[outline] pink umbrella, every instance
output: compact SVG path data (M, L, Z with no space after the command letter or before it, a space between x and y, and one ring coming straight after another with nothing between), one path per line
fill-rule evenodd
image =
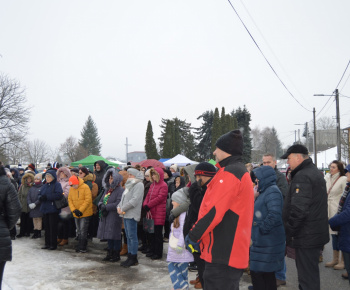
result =
M147 167L146 168L150 166L153 166L154 168L158 167L161 168L165 168L164 164L161 162L155 159L148 159L144 160L138 163L143 167Z

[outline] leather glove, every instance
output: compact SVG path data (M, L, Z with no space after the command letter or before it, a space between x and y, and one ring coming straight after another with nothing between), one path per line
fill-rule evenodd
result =
M35 203L31 203L30 205L29 203L29 208L32 209L33 209L37 206L36 205Z
M46 201L47 201L47 196L45 195L42 195L42 197L41 195L39 199L41 202Z
M175 218L175 216L171 213L169 216L169 223L172 224Z
M106 211L106 205L104 204L100 204L99 210L102 211L100 212Z
M83 214L77 209L72 212L78 217L81 217Z
M200 246L199 248L200 242L197 243L192 241L189 237L189 236L188 234L185 238L186 249L191 253L193 254L195 252L200 253Z
M175 250L177 254L181 254L182 253L184 248L179 246L177 246L177 248Z
M150 209L148 205L145 205L144 207L145 211L148 211L146 212L150 211Z

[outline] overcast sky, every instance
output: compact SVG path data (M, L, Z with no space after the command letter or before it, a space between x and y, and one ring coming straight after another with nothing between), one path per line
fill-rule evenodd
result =
M156 142L160 134L160 118L184 118L194 126L201 125L196 119L204 111L224 106L227 112L245 105L252 115L251 127L275 126L284 145L294 142L294 130L304 128L293 124L303 123L312 119L312 113L304 109L293 99L274 74L249 36L228 2L224 0L92 1L85 0L65 1L3 1L0 10L0 72L20 81L26 92L28 104L32 106L28 138L45 140L51 147L57 147L71 135L80 138L80 131L90 114L97 126L102 143L102 155L125 159L125 138L129 138L129 152L144 150L145 133L148 119L152 121ZM314 106L317 114L327 101L329 97L313 97L315 93L331 94L337 85L350 58L350 1L260 0L231 0L234 6L271 64L292 93L304 107L311 111ZM341 127L350 126L350 98L340 97ZM349 68L339 88L343 95L350 96ZM318 116L335 117L335 105L332 99Z

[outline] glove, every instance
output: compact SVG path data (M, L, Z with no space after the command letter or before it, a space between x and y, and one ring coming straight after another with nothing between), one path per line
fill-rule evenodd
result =
M106 205L104 204L100 204L99 209L101 212L106 211Z
M150 211L150 209L148 205L145 205L144 207L145 211L148 211L146 212Z
M200 246L199 248L200 242L197 243L192 241L189 237L189 236L188 234L185 238L186 249L191 253L193 254L194 252L199 253L200 251Z
M78 217L81 217L83 214L77 209L72 212Z
M172 224L175 218L175 216L171 213L169 216L169 223Z
M47 201L47 196L45 195L42 195L42 197L41 195L39 199L41 202L46 201Z
M177 248L175 250L177 254L181 254L183 251L183 247L177 246Z
M35 203L31 203L30 205L29 203L29 208L32 209L33 209L37 206L36 205Z

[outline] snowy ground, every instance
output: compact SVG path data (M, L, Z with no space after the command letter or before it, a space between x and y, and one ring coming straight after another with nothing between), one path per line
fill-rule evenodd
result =
M107 243L101 243L98 239L94 239L92 243L90 241L88 248L89 252L84 254L75 252L74 247L75 243L74 239L69 239L69 245L61 247L57 250L53 251L45 250L40 249L44 243L44 238L35 240L24 237L13 241L13 261L6 263L3 284L3 289L7 290L10 289L19 290L26 289L48 289L52 290L61 289L124 289L128 290L145 289L172 289L171 283L168 273L166 259L166 254L164 254L163 259L152 261L139 252L139 265L127 269L120 266L120 262L114 263L101 261L106 253L103 249ZM244 274L241 280L241 289L246 290L249 284L250 277ZM189 280L195 279L195 273L189 271ZM167 251L167 244L165 244L164 253ZM122 256L122 260L127 259ZM192 285L189 289L194 289Z

